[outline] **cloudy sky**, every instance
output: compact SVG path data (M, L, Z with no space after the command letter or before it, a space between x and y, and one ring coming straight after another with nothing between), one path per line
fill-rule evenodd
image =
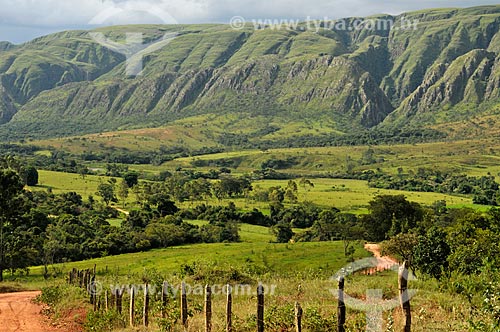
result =
M305 19L309 17L334 19L352 16L362 16L381 13L397 14L410 10L441 7L465 7L496 4L500 1L474 0L347 0L180 0L0 0L0 40L6 40L17 43L27 41L35 37L58 31L73 29L91 29L99 24L104 25L144 23L208 23L213 22L228 23L233 16L241 16L248 20L257 19Z

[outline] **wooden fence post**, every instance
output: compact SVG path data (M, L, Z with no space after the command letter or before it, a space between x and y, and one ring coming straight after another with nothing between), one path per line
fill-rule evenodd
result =
M83 288L84 286L84 275L83 271L79 271L78 273L79 279L79 284L80 288Z
M150 301L149 292L149 286L146 282L144 289L144 298L143 317L143 324L146 328L149 324L149 299Z
M88 269L86 271L85 269L84 280L84 289L88 291L90 282L90 273Z
M298 301L295 304L295 320L296 332L301 332L302 330L302 319L303 311Z
M346 309L346 308L344 300L344 286L345 280L343 276L342 275L339 279L338 288L338 313L337 311L338 320L337 331L340 332L345 332Z
M162 303L162 318L165 319L166 317L166 309L168 298L168 289L169 285L168 282L164 281L162 287L162 293L161 297Z
M95 303L96 289L95 282L95 275L93 275L91 279L91 281L88 287L87 288L88 293L89 291L90 297L90 303L93 304ZM94 310L95 312L95 309Z
M181 318L182 324L185 330L187 330L188 324L188 317L187 300L186 287L185 282L182 282L181 287Z
M105 306L105 311L107 312L109 309L109 299L108 290L105 290L104 298Z
M132 328L134 326L135 310L135 287L133 284L130 288L130 294L129 313L129 323Z
M226 286L227 301L226 304L226 332L232 332L232 288L228 283Z
M92 284L90 288L91 296L91 304L93 304L93 311L96 312L98 308L98 299L97 295L98 287L96 286L95 275L92 278Z
M115 289L115 306L119 314L123 313L122 312L122 304L123 288L119 288L121 289Z
M257 289L257 297L258 301L257 308L257 331L260 332L264 332L264 288L262 284L259 284L259 285Z
M409 296L408 291L408 278L409 276L408 265L405 260L401 266L400 265L398 276L398 280L400 299L401 306L404 314L404 327L403 332L411 332L411 309Z
M212 326L211 319L212 321L212 291L210 286L206 284L205 289L205 332L211 332Z

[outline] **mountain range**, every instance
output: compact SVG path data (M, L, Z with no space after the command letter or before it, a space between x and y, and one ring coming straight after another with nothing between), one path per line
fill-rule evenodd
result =
M480 119L494 127L500 114L500 6L485 6L463 9L434 9L408 13L397 16L381 15L364 19L394 21L395 28L404 22L414 22L414 29L339 29L333 25L325 24L318 30L308 29L305 22L293 28L247 25L240 30L221 24L187 25L151 25L117 26L88 31L68 31L45 36L20 45L0 41L0 136L4 140L67 136L116 130L159 127L184 119L207 121L208 114L213 122L230 119L236 123L251 123L251 129L264 135L287 130L292 135L346 134L378 129L433 128L451 134L456 128L456 123ZM92 34L101 33L110 39L123 43L127 32L142 33L146 43L159 43L167 35L176 35L171 41L142 54L143 70L137 77L127 76L127 57L96 41ZM293 132L294 125L308 123L309 130L299 129ZM359 18L349 18L344 21L350 26Z

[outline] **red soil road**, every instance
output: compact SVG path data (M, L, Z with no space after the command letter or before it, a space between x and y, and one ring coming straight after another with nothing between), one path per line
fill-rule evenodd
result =
M372 244L366 243L364 247L366 250L372 252L377 260L377 268L382 269L389 267L395 264L399 264L396 260L388 256L381 256L381 249L379 245L377 244Z
M41 292L35 291L24 292L0 294L0 332L53 332L58 330L53 327L50 327L43 315L41 314L42 306L35 304L32 300Z

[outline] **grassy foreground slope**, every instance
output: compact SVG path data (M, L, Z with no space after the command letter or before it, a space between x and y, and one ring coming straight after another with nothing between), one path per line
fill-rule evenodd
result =
M333 293L337 285L330 278L349 262L343 255L343 246L341 242L278 244L267 243L264 239L255 238L251 243L209 244L175 247L143 253L130 254L103 258L80 262L60 264L49 268L64 273L75 267L83 270L97 264L97 280L105 291L117 285L141 284L145 278L155 283L166 279L177 291L181 280L186 281L190 288L204 287L205 283L216 285L249 283L252 290L260 280L269 290L273 287L275 292L266 296L266 320L269 331L288 331L292 329L294 301L299 301L304 309L304 331L320 331L334 329L337 303ZM435 282L428 280L411 281L410 286L418 291L412 300L414 320L411 328L415 331L467 331L468 310L466 300L458 296L453 296L438 288ZM349 277L346 282L346 293L362 300L369 289L381 289L384 299L397 297L397 275L389 271L370 276L358 275ZM255 297L251 294L233 296L233 325L240 331L254 331L255 311ZM203 329L203 296L195 292L188 297L190 313L189 324L191 329L199 330ZM213 326L220 331L224 328L225 295L218 294L213 296ZM347 311L347 328L353 331L364 330L366 325L365 313L349 307ZM402 313L396 308L383 313L384 326L399 329L402 323ZM40 280L44 269L40 267L30 269L30 277L18 278L28 280L31 287L40 287L47 283ZM359 258L370 256L358 243L354 257ZM248 226L252 230L242 230L242 236L263 231L254 226ZM180 299L176 298L170 301L173 318ZM151 331L157 330L156 324L160 322L153 313ZM125 331L122 326L115 331ZM65 299L66 303L71 303L71 299ZM49 284L53 285L55 280L50 280ZM60 278L56 283L64 283ZM122 319L126 321L125 313Z

